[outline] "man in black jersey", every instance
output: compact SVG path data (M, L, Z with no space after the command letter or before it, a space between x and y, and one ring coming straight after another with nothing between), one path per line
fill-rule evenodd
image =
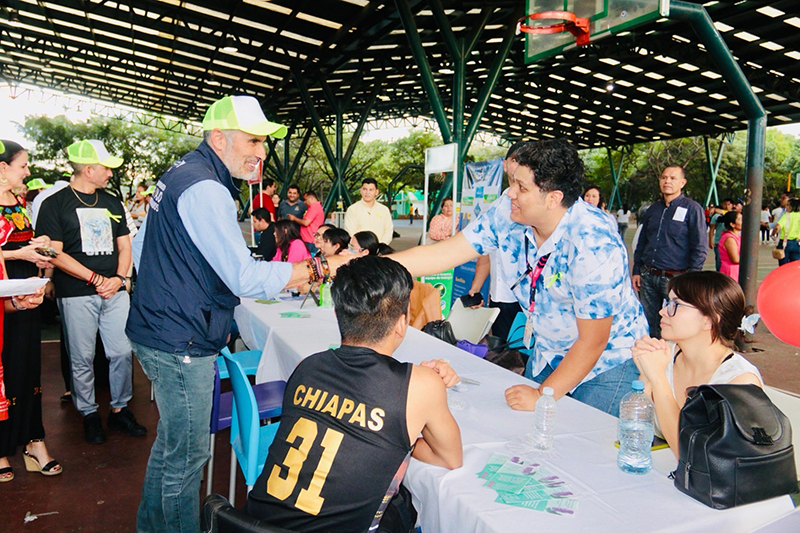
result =
M287 383L280 426L260 476L248 498L244 511L272 524L300 531L338 531L351 533L377 530L388 504L398 490L410 457L450 469L462 466L462 449L459 429L447 406L446 388L458 383L458 376L444 360L430 361L418 366L393 360L392 354L403 341L409 322L409 297L413 279L404 267L388 258L369 256L357 259L339 269L331 290L342 340L342 347L310 356L299 364Z

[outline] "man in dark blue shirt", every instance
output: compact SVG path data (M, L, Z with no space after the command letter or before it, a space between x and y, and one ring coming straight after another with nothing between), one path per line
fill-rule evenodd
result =
M642 228L634 256L632 281L642 303L649 325L651 337L660 337L661 332L659 311L668 296L666 286L669 279L688 270L702 270L707 255L706 238L706 224L703 209L698 203L682 195L682 189L686 183L685 171L681 166L673 165L665 168L658 181L662 197L647 210L641 222Z

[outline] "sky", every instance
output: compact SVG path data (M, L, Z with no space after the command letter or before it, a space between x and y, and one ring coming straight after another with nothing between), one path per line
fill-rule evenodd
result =
M11 98L8 85L0 85L0 139L19 140L24 145L26 141L21 135L15 123L23 123L27 115L43 115L52 117L65 113L71 121L81 121L89 118L90 100L78 97L65 98L60 93L35 90L25 92L16 99ZM378 139L390 142L408 135L408 128L391 128L387 129L366 131L361 138L365 142ZM800 123L776 127L780 131L800 138ZM77 105L81 101L85 101L88 105Z

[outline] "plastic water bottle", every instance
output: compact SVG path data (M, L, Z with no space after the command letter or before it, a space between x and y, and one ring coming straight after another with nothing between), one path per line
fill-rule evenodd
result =
M618 455L618 465L621 470L628 473L642 475L650 471L652 467L651 447L654 435L654 407L652 401L644 393L644 385L642 381L637 380L632 382L632 390L621 399L618 437L620 444Z
M535 410L534 428L531 437L533 447L538 450L550 450L553 445L553 433L556 410L556 402L553 396L554 390L550 387L542 387L542 395L536 403Z
M320 286L320 306L324 308L333 308L333 303L331 295L331 283L329 282L327 283L322 283Z

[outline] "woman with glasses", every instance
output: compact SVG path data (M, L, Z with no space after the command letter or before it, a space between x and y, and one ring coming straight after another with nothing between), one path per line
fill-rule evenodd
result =
M663 436L677 458L678 454L679 419L680 411L687 399L687 390L703 384L752 384L763 387L763 381L757 368L732 349L739 329L747 325L742 323L746 313L745 297L739 285L729 276L714 271L692 271L671 279L667 286L669 298L660 312L662 333L662 340L645 336L636 341L631 353L645 383L645 393L651 395L656 409L656 433Z
M314 244L318 250L316 255L321 253L321 250L323 242L323 236L325 232L329 229L333 228L334 226L327 224L322 224L313 235Z

